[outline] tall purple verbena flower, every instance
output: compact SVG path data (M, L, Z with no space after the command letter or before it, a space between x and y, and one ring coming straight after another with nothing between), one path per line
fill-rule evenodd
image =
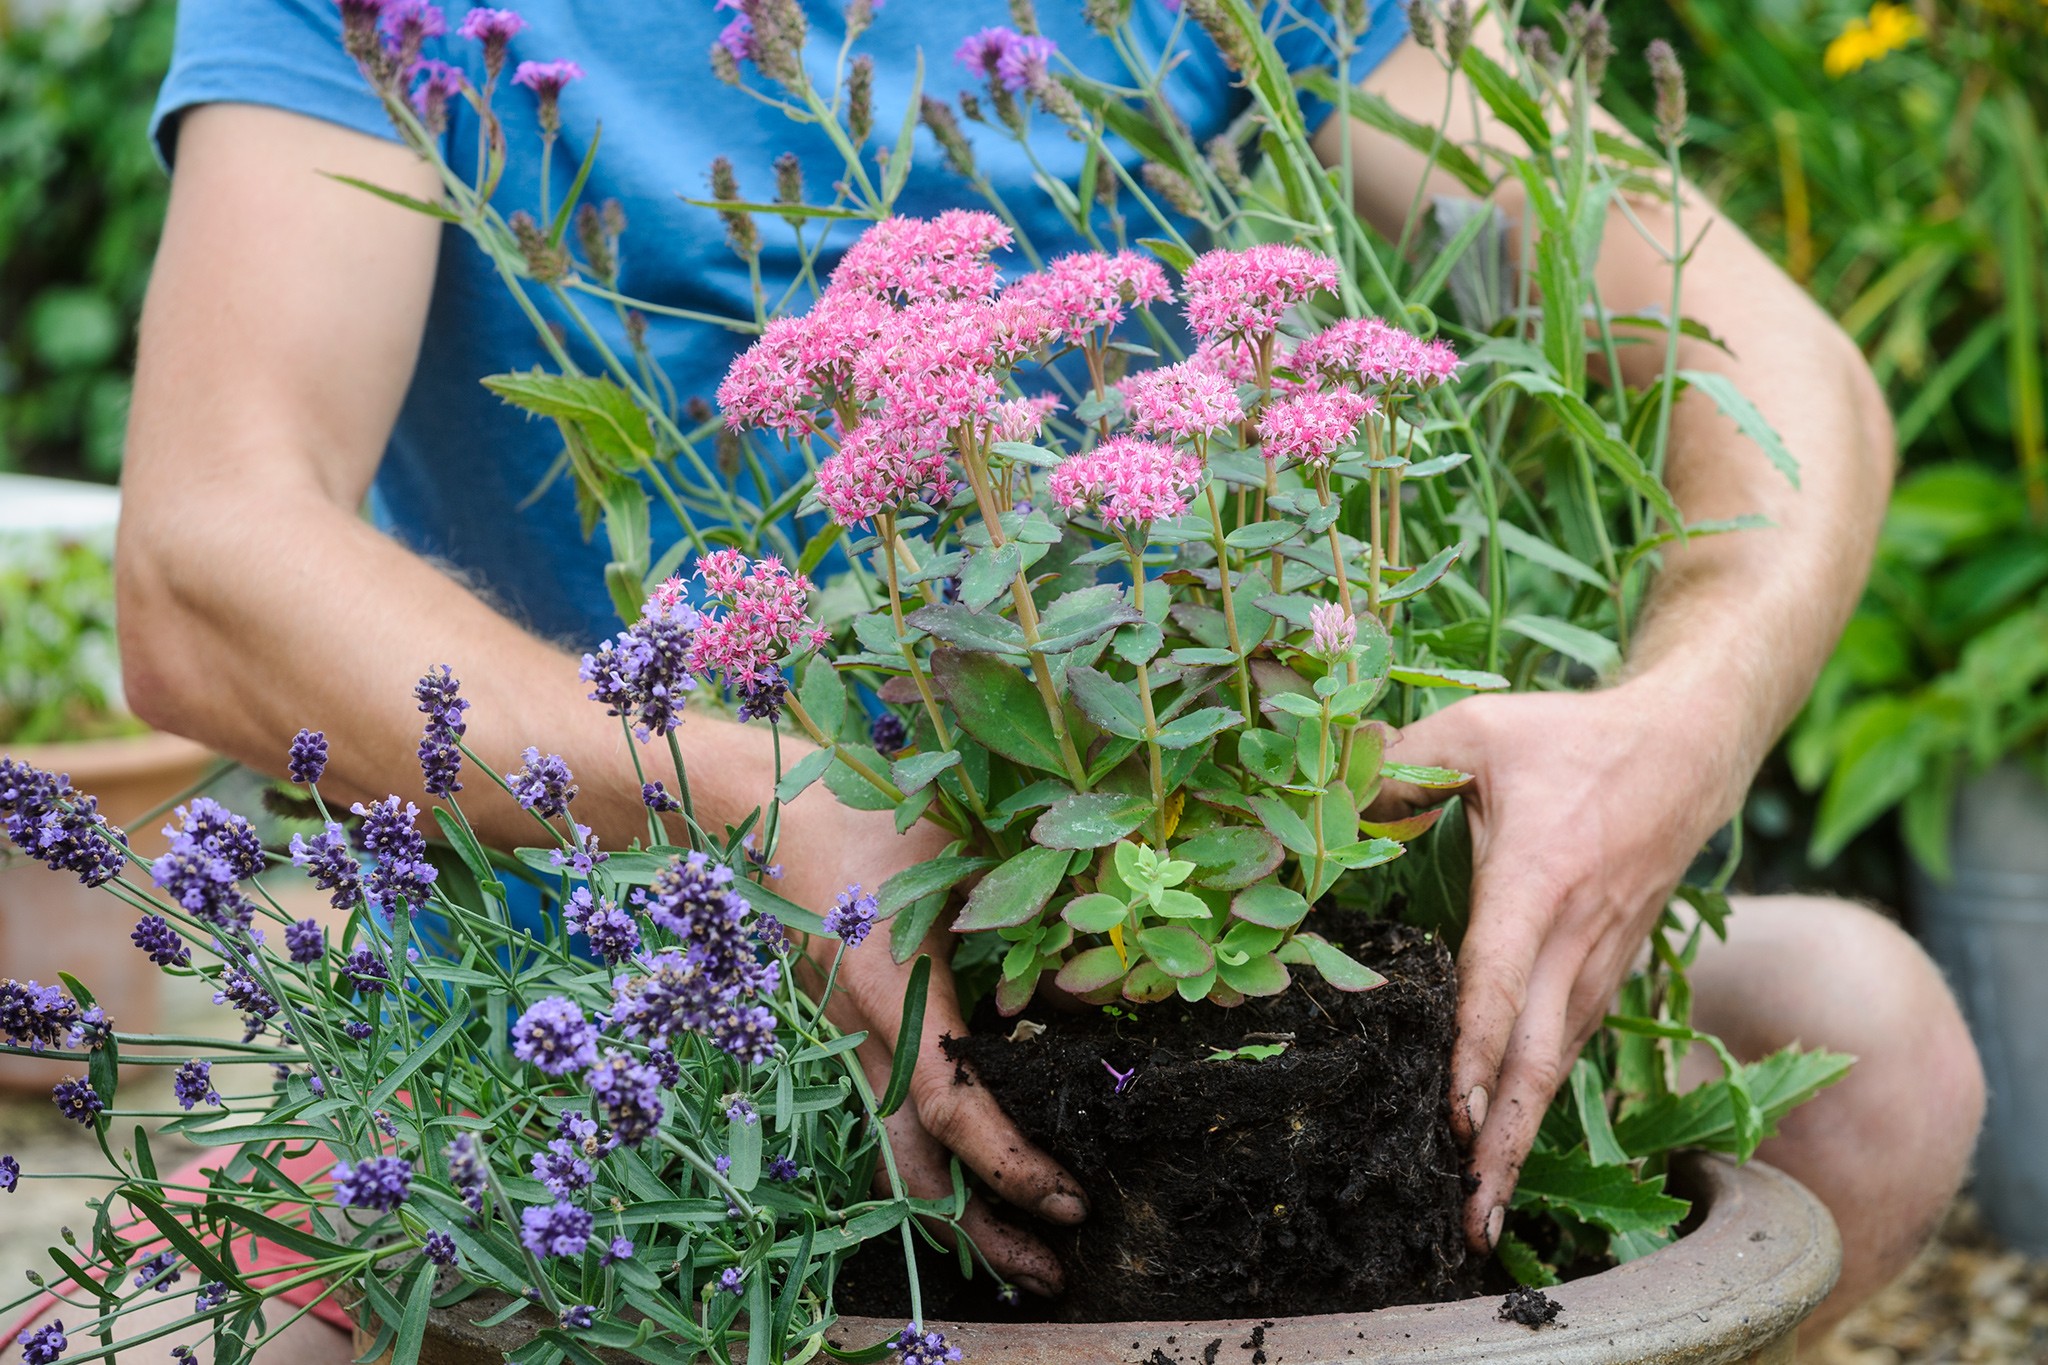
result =
M446 663L425 673L413 688L419 709L427 718L418 752L425 791L432 796L446 798L463 789L459 774L462 758L456 741L467 730L463 715L470 703L458 696L460 684Z
M855 882L837 897L834 905L823 917L825 932L839 938L849 950L859 947L874 926L880 910L875 896L863 894L861 885Z
M438 59L426 58L418 61L410 68L409 77L420 82L411 92L411 103L427 132L437 136L446 131L449 101L466 89L467 81L461 69Z
M488 79L495 81L502 70L510 40L527 27L524 17L512 10L480 7L472 9L465 14L458 29L458 36L482 45L485 71Z
M173 1082L174 1097L181 1107L188 1112L201 1103L217 1106L221 1104L221 1097L210 1081L211 1062L195 1059L183 1063L175 1074Z
M515 1056L549 1075L558 1076L589 1068L596 1063L598 1032L575 1003L561 996L551 996L538 1001L523 1012L513 1028Z
M148 955L152 962L161 967L190 965L190 954L181 937L163 917L148 913L140 918L131 933L131 939L136 947Z
M352 1166L345 1162L338 1162L333 1169L334 1199L339 1205L388 1212L394 1209L409 1196L413 1172L412 1163L402 1158L387 1156L374 1156Z
M524 766L519 772L506 775L506 780L519 804L544 819L551 819L563 815L579 790L567 765L559 755L543 755L534 747L527 747L522 756Z
M103 1110L104 1103L89 1081L81 1077L65 1077L52 1088L52 1099L61 1115L83 1126L91 1127L95 1116Z
M298 785L311 786L317 784L323 775L328 761L328 745L324 732L301 728L291 743L288 756L288 776L290 781Z
M570 82L581 79L584 73L576 62L564 60L543 62L524 61L514 70L513 83L527 88L533 92L538 104L538 120L544 136L552 139L560 130L559 99L562 91Z
M588 1243L594 1221L592 1213L565 1202L558 1202L549 1207L530 1207L521 1211L521 1240L524 1247L536 1257L556 1256L565 1257L580 1256Z

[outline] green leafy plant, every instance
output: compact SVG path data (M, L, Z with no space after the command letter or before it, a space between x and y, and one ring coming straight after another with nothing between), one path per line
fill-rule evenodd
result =
M167 0L130 0L103 7L54 6L44 17L12 27L0 16L0 150L9 171L0 185L0 359L0 467L110 480L119 468L127 410L133 334L166 203L167 183L145 134L149 110L169 62L174 8Z
M104 546L51 536L23 535L0 542L0 742L34 744L138 732L142 727L121 706L112 571Z

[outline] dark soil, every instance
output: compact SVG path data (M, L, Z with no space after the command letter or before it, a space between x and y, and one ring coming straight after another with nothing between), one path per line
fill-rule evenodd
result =
M1252 1318L1343 1311L1465 1298L1480 1287L1480 1266L1466 1252L1460 1226L1463 1161L1447 1121L1448 1061L1454 1032L1455 982L1451 959L1439 942L1405 926L1326 912L1317 927L1389 979L1362 995L1338 992L1301 970L1289 992L1230 1009L1170 1001L1125 1013L1025 1011L1047 1031L1025 1041L1009 1042L1013 1021L978 1019L974 1036L944 1042L966 1085L977 1074L1026 1134L1077 1176L1092 1200L1092 1216L1077 1229L1035 1226L1066 1265L1067 1290L1048 1315L1068 1321ZM962 1286L946 1257L922 1273L928 1316L1006 1317L983 1278ZM891 1273L864 1257L849 1266L841 1311L887 1312L873 1297ZM1277 1058L1210 1061L1212 1052L1280 1040L1290 1044ZM1114 1073L1132 1073L1120 1093Z
M1562 1311L1562 1305L1538 1288L1532 1287L1519 1287L1506 1294L1497 1313L1499 1321L1514 1322L1534 1329L1550 1324Z

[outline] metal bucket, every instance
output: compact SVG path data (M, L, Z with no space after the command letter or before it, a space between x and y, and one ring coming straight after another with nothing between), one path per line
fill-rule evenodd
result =
M1914 896L1922 937L1959 997L1982 1058L1989 1091L1987 1114L1976 1157L1975 1191L1988 1226L2009 1246L2038 1255L2048 1254L2048 786L2017 764L2005 764L1966 785L1959 793L1952 837L1953 879L1945 885L1914 869Z

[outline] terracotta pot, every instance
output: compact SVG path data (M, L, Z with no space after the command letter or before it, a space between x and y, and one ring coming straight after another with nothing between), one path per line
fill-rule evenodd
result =
M160 971L129 942L132 919L106 891L83 888L70 873L54 872L11 851L0 857L0 977L55 982L61 969L82 981L123 1031L155 1031L158 1025ZM171 735L152 733L138 737L4 748L8 756L69 776L76 788L99 798L100 808L112 822L127 830L136 851L150 857L164 848L158 820L144 828L128 829L133 822L200 780L215 759L203 746ZM81 1064L0 1056L0 1090L47 1090L60 1076L79 1073Z
M1833 1286L1840 1268L1840 1240L1829 1212L1795 1180L1757 1162L1741 1168L1720 1157L1687 1157L1680 1162L1675 1185L1700 1202L1705 1216L1690 1234L1648 1257L1552 1290L1563 1311L1554 1325L1533 1329L1498 1320L1499 1297L1346 1314L1257 1320L1076 1324L936 1324L974 1365L1194 1365L1219 1341L1215 1361L1236 1365L1262 1359L1277 1365L1441 1365L1448 1361L1498 1365L1793 1365L1795 1331ZM420 1365L493 1365L525 1342L528 1329L518 1318L489 1330L473 1326L510 1302L500 1295L479 1295L431 1317ZM828 1338L845 1349L870 1345L900 1330L901 1322L842 1318ZM367 1351L371 1337L358 1332L358 1351Z

